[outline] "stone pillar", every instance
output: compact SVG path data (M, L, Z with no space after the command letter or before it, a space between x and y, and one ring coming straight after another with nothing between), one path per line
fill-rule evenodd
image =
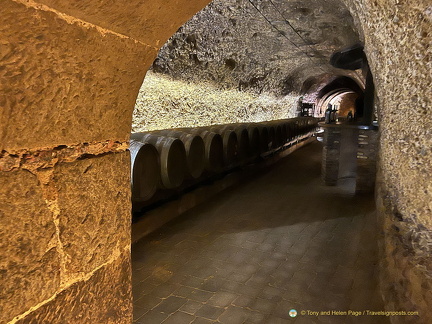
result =
M0 176L0 323L132 323L130 253L130 162L127 150L133 107L145 73L155 57L160 46L177 28L209 1L130 1L126 3L99 1L49 1L3 0L0 9Z
M340 143L341 144L341 127L333 127L330 125L324 127L324 144L322 158L322 179L326 185L330 185L332 186L337 184L339 171Z
M359 129L358 141L357 160L356 190L356 193L369 193L373 192L375 187L376 171L377 158L378 146L378 130L370 129Z
M129 155L127 151L131 116L136 96L149 62L156 54L156 49L142 44L134 40L56 12L46 7L12 1L3 1L0 10L3 22L0 27L1 51L0 57L3 67L0 71L1 100L0 217L0 272L2 276L0 283L0 323L130 323L132 318L130 255L130 230Z

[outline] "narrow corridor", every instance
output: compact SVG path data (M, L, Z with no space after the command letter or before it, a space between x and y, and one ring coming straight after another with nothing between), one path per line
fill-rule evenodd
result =
M287 157L249 181L226 191L210 201L183 215L133 246L132 251L134 310L135 323L149 324L216 323L389 323L384 316L343 315L349 311L384 310L377 288L377 254L376 225L373 196L355 196L349 179L337 187L325 187L320 180L321 143L315 142ZM302 311L333 311L341 311L340 315L301 315ZM290 309L296 309L299 316L290 318Z

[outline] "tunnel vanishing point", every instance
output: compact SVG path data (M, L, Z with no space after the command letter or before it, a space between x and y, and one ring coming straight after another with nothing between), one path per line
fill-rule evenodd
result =
M190 18L211 1L205 0L90 1L44 0L2 0L0 8L0 239L0 323L132 323L131 266L131 211L129 142L134 104L145 75L164 43ZM339 0L339 5L348 8L364 48L375 86L375 101L380 122L380 137L375 196L379 229L380 263L380 291L387 310L418 310L422 316L415 323L432 323L432 132L431 41L432 3L428 0ZM293 83L302 83L320 67L310 61L304 62Z

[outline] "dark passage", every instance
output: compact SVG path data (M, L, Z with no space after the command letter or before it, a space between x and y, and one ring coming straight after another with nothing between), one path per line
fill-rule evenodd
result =
M314 142L284 159L268 171L235 188L225 192L208 203L194 209L134 246L132 250L134 307L135 322L147 324L160 323L233 323L388 323L386 317L379 316L325 315L300 315L302 311L349 311L384 310L377 288L377 266L376 225L373 196L353 196L351 186L327 187L322 184L320 178L321 143ZM299 316L292 319L289 314L290 309L297 309Z

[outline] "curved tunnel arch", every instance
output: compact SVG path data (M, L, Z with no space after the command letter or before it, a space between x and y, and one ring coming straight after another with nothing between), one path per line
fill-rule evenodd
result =
M342 89L337 89L333 90L326 94L321 97L318 101L315 108L315 116L323 117L324 113L327 108L328 104L336 98L348 94L357 93L351 89L347 88L340 88Z
M304 81L301 92L302 96L309 97L309 101L314 104L314 116L319 117L323 117L328 103L336 97L350 93L356 93L360 98L364 93L364 80L357 78L353 78L350 76L342 75L336 76L329 74L331 75L325 75L317 78L311 77Z
M206 5L209 1L175 1L83 2L44 0L34 2L4 0L1 7L0 36L6 47L0 58L7 63L0 72L2 113L0 134L2 197L6 202L2 207L7 218L4 224L7 255L14 255L18 273L8 272L3 284L9 294L0 321L46 320L53 323L61 317L73 323L73 314L87 314L93 322L110 321L131 322L130 287L130 218L128 154L125 150L130 131L133 105L145 73L163 42L190 16ZM381 173L386 182L380 183L380 198L391 210L382 207L379 212L388 219L384 229L390 244L386 245L383 257L394 266L388 278L384 278L384 292L390 308L400 308L413 302L405 299L407 289L416 298L415 303L430 320L431 303L419 286L410 286L404 272L426 284L426 276L407 255L403 246L405 237L398 241L391 228L394 217L401 219L400 233L404 231L404 218L416 213L415 223L430 228L431 224L425 213L430 196L426 189L429 179L418 165L429 166L428 153L418 156L404 147L404 143L415 143L427 147L431 141L427 136L430 117L430 72L421 60L412 60L431 43L427 36L430 29L430 3L425 0L416 0L416 5L401 3L396 13L393 4L366 0L358 1L345 0L364 39L366 52L374 74L383 117ZM417 107L409 115L392 113L398 106ZM32 247L24 256L17 243L18 238ZM403 37L410 33L420 36L407 38L404 45L394 41L394 35ZM400 268L392 258L394 254L400 255L406 268ZM89 213L99 220L93 224L82 222ZM84 248L84 238L88 235L99 238ZM404 161L395 158L395 153L407 149ZM90 197L80 193L92 187ZM411 23L411 17L421 17L419 22ZM388 57L397 61L387 66ZM43 287L36 296L33 288ZM423 264L429 265L430 259L424 258ZM112 196L110 200L104 195L108 191ZM30 283L17 287L16 282ZM405 182L408 173L413 179ZM107 226L113 219L116 226ZM385 292L391 286L391 295ZM63 307L68 301L72 307ZM39 222L31 222L35 216ZM115 296L111 287L116 287ZM408 74L410 82L405 82Z

